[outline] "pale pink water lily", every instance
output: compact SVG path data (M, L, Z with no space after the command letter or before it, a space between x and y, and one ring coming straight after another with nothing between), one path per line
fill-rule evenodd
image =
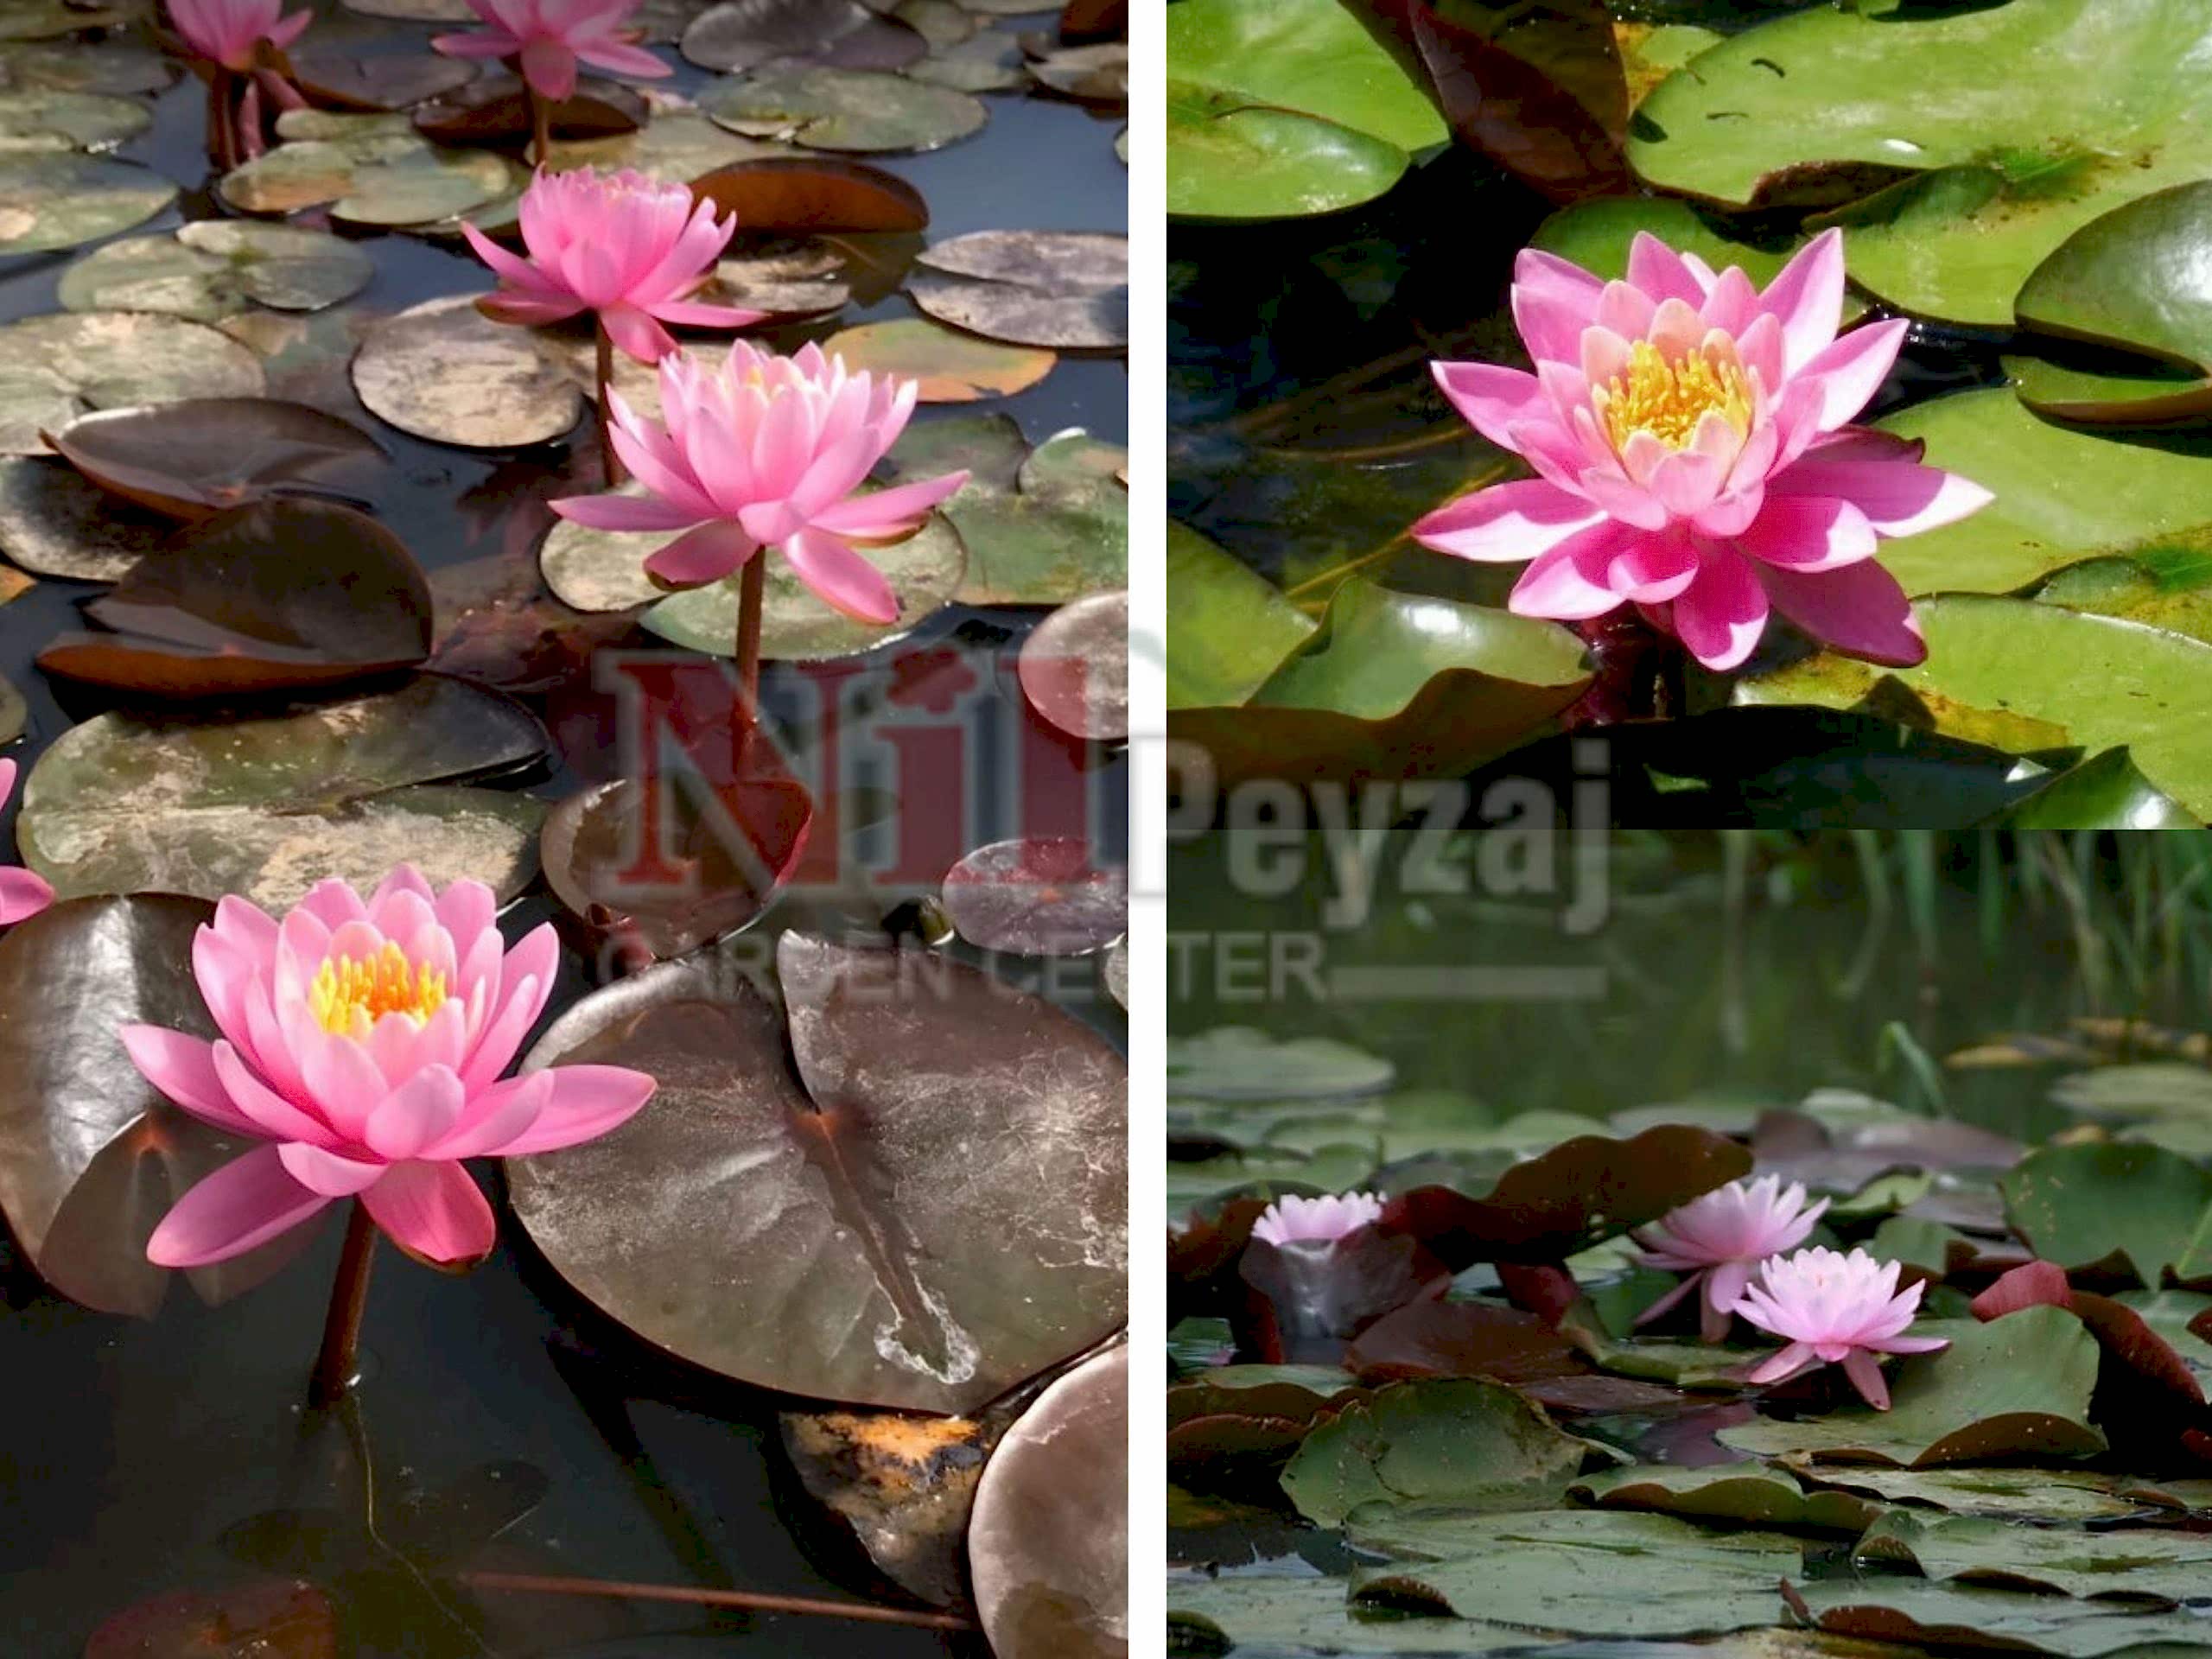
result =
M1770 1174L1748 1182L1738 1179L1675 1209L1658 1222L1631 1235L1644 1249L1640 1266L1688 1274L1687 1278L1637 1317L1638 1325L1657 1319L1701 1285L1700 1332L1706 1342L1724 1340L1733 1309L1763 1261L1801 1245L1828 1205L1827 1198L1808 1205L1806 1188L1796 1182L1783 1190L1777 1176Z
M659 78L672 73L670 65L637 44L625 28L641 0L466 0L486 27L479 30L434 37L431 45L441 53L459 57L514 59L524 79L539 97L556 103L574 95L580 63L629 77Z
M1411 532L1425 546L1470 560L1530 562L1508 601L1516 613L1563 620L1594 619L1629 603L1716 671L1741 665L1777 611L1837 652L1905 666L1924 659L1925 645L1901 586L1875 559L1881 541L1924 531L1967 516L1993 498L1974 482L1921 463L1921 445L1848 423L1877 392L1910 327L1903 319L1866 324L1839 337L1845 274L1841 232L1828 230L1797 254L1761 293L1738 267L1719 272L1643 233L1635 238L1624 281L1605 282L1555 255L1524 249L1516 264L1511 306L1536 372L1477 362L1436 362L1433 370L1446 397L1485 438L1520 455L1540 476L1474 492L1427 515Z
M493 1247L496 1224L461 1159L547 1151L598 1137L628 1120L654 1091L653 1078L623 1067L562 1065L501 1080L550 993L558 948L550 923L505 949L489 887L465 880L436 893L416 870L402 866L365 902L343 881L323 881L278 922L246 900L227 896L194 939L193 971L221 1037L214 1041L145 1024L124 1027L121 1039L141 1073L171 1102L218 1128L269 1142L204 1179L177 1200L149 1240L149 1258L174 1268L219 1261L257 1247L346 1197L358 1196L374 1222L403 1249L433 1263L474 1261Z
M1882 1355L1931 1353L1948 1346L1948 1339L1903 1335L1915 1318L1925 1284L1917 1283L1898 1291L1899 1262L1878 1261L1861 1248L1847 1255L1817 1247L1768 1261L1734 1310L1751 1323L1787 1341L1787 1345L1751 1370L1749 1380L1761 1384L1778 1382L1823 1363L1840 1363L1857 1391L1876 1410L1888 1410L1891 1398L1878 1364Z
M1380 1198L1371 1193L1354 1192L1341 1196L1325 1195L1313 1199L1287 1193L1269 1205L1252 1227L1252 1237L1279 1246L1296 1243L1335 1243L1379 1220L1384 1207Z
M312 13L304 10L282 16L283 0L168 0L168 12L179 36L194 54L233 73L249 73L256 68L257 47L264 40L280 52L289 48L312 22Z
M642 363L657 363L677 345L662 323L720 328L743 328L767 314L686 299L707 279L736 227L734 218L717 223L714 203L696 198L688 186L626 170L602 175L583 168L563 174L539 170L521 200L518 217L527 257L512 254L473 226L461 227L470 246L502 281L499 290L479 301L479 309L499 321L525 325L550 324L591 310L616 347Z
M881 625L896 620L899 601L885 577L852 543L895 540L913 532L933 508L965 484L965 470L863 494L858 487L905 429L917 400L917 383L889 376L853 372L811 343L785 358L738 340L718 366L686 350L662 358L658 372L663 421L643 418L616 392L610 392L611 437L618 457L648 496L608 494L556 499L551 507L562 518L602 531L684 532L645 559L647 571L671 586L694 586L723 579L767 546L778 547L800 581L835 610Z
M29 870L11 867L0 867L0 926L24 920L48 907L53 902L53 888L41 878ZM0 806L3 806L12 793L18 771L16 761L0 759Z

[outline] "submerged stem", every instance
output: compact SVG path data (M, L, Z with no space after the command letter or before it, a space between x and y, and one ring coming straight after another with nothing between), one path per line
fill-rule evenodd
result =
M743 564L735 651L746 723L740 739L740 769L753 732L758 724L760 708L760 662L766 565L770 550L763 545Z
M320 1351L310 1381L309 1403L317 1409L328 1408L349 1390L355 1375L359 1338L373 1261L377 1229L365 1205L356 1198L349 1209L347 1226Z
M663 1601L849 1619L951 1631L973 1631L977 1626L961 1616L890 1607L734 1591L700 1589L686 1586L477 1571L459 1573L459 1581L471 1588Z
M611 489L623 484L627 475L613 443L612 418L609 397L613 372L613 342L603 321L595 317L597 406L600 442L606 486Z

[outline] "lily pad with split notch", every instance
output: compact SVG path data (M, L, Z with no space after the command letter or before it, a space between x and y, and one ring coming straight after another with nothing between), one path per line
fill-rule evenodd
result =
M1126 1344L1116 1344L1052 1382L1007 1433L987 1465L977 1489L968 1549L976 1604L992 1651L1000 1659L1120 1659L1129 1652L1127 1481L1129 1370Z
M731 963L698 957L660 965L588 996L555 1023L525 1062L648 1065L660 1081L654 1109L589 1145L508 1163L517 1216L563 1278L649 1342L747 1383L823 1399L937 1412L972 1412L1013 1384L1106 1338L1125 1318L1126 1067L1096 1035L1053 1007L927 950L865 951L786 931L776 953L787 1022Z
M185 530L159 556L141 562L86 613L114 632L65 632L40 651L38 663L46 672L156 698L197 698L331 685L418 666L432 645L432 604L428 580L400 540L372 518L339 505L303 500L268 500L214 514Z
M1085 596L1058 609L1037 626L1023 643L1017 664L1020 681L1030 705L1052 725L1075 737L1101 742L1120 742L1128 734L1128 612L1126 589Z
M1046 837L994 842L967 854L947 873L940 892L945 912L962 938L985 950L1045 957L1086 956L1124 936L1128 922L1127 870L1097 864L1089 843L1076 837Z
M863 5L857 0L725 0L698 15L683 31L679 49L688 60L709 70L735 73L790 64L820 64L868 70L896 70L925 56L930 44L920 33L879 8Z
M369 226L405 228L431 226L484 207L518 187L523 179L518 164L495 152L434 146L414 131L404 115L325 116L316 111L289 111L280 122L280 133L330 133L329 137L289 137L275 149L224 175L216 187L223 200L239 213L280 215L321 206L338 219Z
M397 690L245 719L143 719L105 713L64 733L43 753L24 782L16 837L25 861L63 893L171 892L213 899L234 892L270 910L283 910L324 878L345 879L365 892L403 861L416 865L435 886L470 877L511 898L533 877L543 803L508 791L469 786L474 780L513 775L539 764L549 748L545 732L523 708L496 694L441 677L420 676Z
M473 296L458 296L424 302L380 322L363 339L350 371L355 390L370 411L413 435L440 442L483 448L522 448L560 438L574 427L584 404L584 393L567 365L535 330L493 321L477 310Z
M276 494L326 494L359 499L373 473L389 462L384 448L349 423L302 404L267 398L197 399L89 414L47 435L52 448L92 480L137 505L180 519L194 520Z
M373 274L372 262L356 245L310 227L212 219L187 224L175 232L110 243L74 262L62 275L57 290L61 305L73 311L145 311L211 323L237 315L256 303L286 311L318 310L351 297L366 286Z
M39 315L0 327L0 454L34 455L48 453L41 432L60 430L86 410L167 403L194 397L254 397L265 391L265 378L260 359L247 347L210 327L175 317L138 313L105 311Z
M805 66L774 66L712 86L698 99L699 109L719 124L747 137L790 140L809 149L850 153L922 152L938 149L982 129L988 117L983 105L965 93L888 73Z
M961 403L1014 395L1039 383L1058 363L1057 354L1048 350L1010 346L974 338L920 318L867 323L842 331L823 345L824 352L842 357L849 368L897 375L917 381L921 403Z
M959 596L966 602L981 605L1057 605L1127 582L1128 554L1128 491L1117 475L1127 466L1127 451L1077 429L1055 435L1029 453L1018 469L1015 492L978 490L973 481L945 509L969 544L972 569Z
M57 457L0 457L0 553L35 575L79 582L111 582L120 579L148 555L165 547L175 527L169 518L122 503Z
M1064 349L1115 349L1128 345L1126 238L1095 232L981 232L926 248L917 262L926 268L912 277L907 287L918 307L935 318L976 334L1015 344Z
M432 143L458 147L505 144L530 140L533 131L532 104L521 77L502 69L474 77L467 82L410 109L415 129ZM550 104L548 113L552 136L563 138L596 138L630 133L645 125L649 118L645 101L635 90L619 82L588 77L580 79L570 97Z
M46 252L73 247L132 228L166 209L176 199L177 186L160 175L131 162L73 154L54 153L11 156L0 161L0 256Z

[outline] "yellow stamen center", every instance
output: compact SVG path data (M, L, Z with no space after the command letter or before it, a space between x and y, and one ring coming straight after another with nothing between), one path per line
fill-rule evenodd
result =
M1744 372L1737 363L1697 353L1669 359L1648 340L1634 343L1629 369L1592 391L1592 405L1617 451L1637 431L1649 432L1672 448L1681 449L1694 439L1700 420L1709 412L1719 412L1743 435L1750 430L1752 399Z
M402 1013L420 1024L426 1021L447 999L445 975L410 961L396 944L387 942L376 955L365 962L347 957L327 958L308 990L309 1008L324 1029L335 1034L364 1033L387 1014Z

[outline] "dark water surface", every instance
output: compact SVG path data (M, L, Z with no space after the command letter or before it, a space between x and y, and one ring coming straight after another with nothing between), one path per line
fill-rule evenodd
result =
M787 1491L771 1398L660 1363L569 1294L507 1220L499 1251L472 1276L448 1279L381 1249L363 1338L366 1379L349 1406L325 1419L302 1403L339 1244L334 1206L306 1255L259 1290L212 1311L179 1282L156 1319L142 1323L86 1312L47 1294L0 1236L0 1274L10 1309L0 1320L0 1649L15 1659L73 1659L104 1618L161 1592L219 1588L265 1572L315 1578L339 1603L347 1651L362 1656L558 1654L578 1659L683 1659L690 1656L982 1653L981 1639L828 1620L493 1593L474 1605L435 1574L452 1564L833 1598L871 1588L827 1547L808 1554L794 1530L817 1524L807 1500ZM1071 105L995 94L986 130L935 155L876 159L911 180L931 203L932 239L987 228L1122 229L1127 175L1110 148L1116 125ZM962 848L1023 832L1022 808L1007 773L1026 712L1010 670L987 655L1015 646L1039 613L949 611L855 664L885 683L893 659L931 643L980 653L985 692L970 722L1001 760L905 791L902 813L951 818ZM507 499L525 499L531 467L420 442L351 410L395 459L374 506L431 571L500 550L504 512L461 517L459 502L506 464ZM108 704L44 679L31 658L98 588L44 580L0 612L0 672L29 699L29 730L7 753L28 766L46 742ZM1119 359L1066 358L1039 387L981 407L1007 411L1033 442L1073 425L1118 442L1126 436L1126 369ZM397 235L365 238L378 276L349 306L383 315L432 296L489 289L490 276L466 251ZM209 215L199 83L188 79L159 99L156 128L121 152L175 177L188 191L181 207L128 235ZM1126 841L1126 761L1118 756L1052 774L1061 798L1027 808L1087 825L1103 861L1120 861ZM54 310L56 278L80 249L0 270L0 321ZM1082 963L1045 981L1046 991L1122 1042L1123 1017ZM798 714L812 701L791 671L770 665L764 690L772 714ZM786 895L753 934L822 918L805 895ZM536 888L504 918L511 939L553 912ZM589 988L584 962L570 952L551 1013ZM573 754L531 789L555 799L578 786ZM811 331L910 312L899 296ZM668 87L690 91L706 77L681 63ZM1037 963L997 964L1021 980ZM995 22L1044 28L1045 16ZM829 913L856 920L849 899Z

